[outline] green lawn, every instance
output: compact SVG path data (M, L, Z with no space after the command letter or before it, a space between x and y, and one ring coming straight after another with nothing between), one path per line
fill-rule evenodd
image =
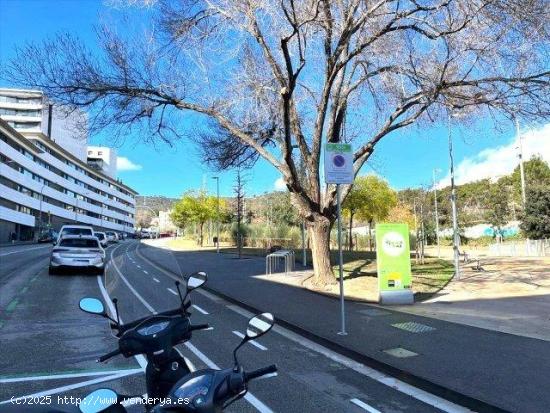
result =
M424 265L418 264L411 258L413 281L413 288L417 300L427 299L446 285L450 280L454 272L453 266L451 262L435 258L426 258ZM375 253L366 251L343 251L344 269L344 280L362 279L362 277L377 277ZM181 239L169 240L169 246L176 249L200 249L193 240ZM267 251L263 248L244 247L242 251L243 255L264 257ZM331 261L334 265L333 268L336 278L338 275L338 251L331 251ZM220 252L237 254L237 248L225 246L221 246ZM302 263L302 250L295 250L296 256L296 263ZM311 254L310 250L306 250L307 262L311 266Z

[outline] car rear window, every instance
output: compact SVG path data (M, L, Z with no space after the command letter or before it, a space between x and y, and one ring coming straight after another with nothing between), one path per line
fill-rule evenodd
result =
M91 229L83 228L66 228L64 229L63 230L62 235L93 235L92 231Z
M102 233L95 233L95 235L99 240L100 238L100 240L105 238L105 235Z
M60 243L61 248L62 247L67 247L88 248L99 248L99 245L97 240L87 239L62 239Z

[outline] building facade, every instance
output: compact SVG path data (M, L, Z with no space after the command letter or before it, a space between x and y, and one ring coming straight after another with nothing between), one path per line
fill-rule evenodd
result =
M86 150L81 159L79 150L73 153L71 145L60 145L65 141L70 142L71 137L58 135L55 139L43 133L44 124L34 112L30 115L7 115L5 111L0 122L0 244L10 241L15 233L15 238L22 241L35 239L41 231L50 228L57 230L64 224L81 224L93 226L97 230L113 230L123 232L133 232L135 209L135 198L137 192L109 176L89 166L86 161ZM27 116L29 122L19 121L23 116ZM24 135L13 127L25 130ZM36 104L27 102L28 107Z
M37 135L47 136L51 140L82 161L86 162L87 156L86 150L87 146L87 115L79 110L68 111L62 106L53 104L41 91L35 90L0 88L0 118L4 119L11 127L26 136Z
M117 153L115 149L107 147L88 146L87 151L87 162L89 166L95 169L104 173L112 178L116 178L117 174Z

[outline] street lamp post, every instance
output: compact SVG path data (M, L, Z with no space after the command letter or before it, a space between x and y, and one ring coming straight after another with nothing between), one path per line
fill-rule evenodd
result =
M451 199L452 209L453 231L453 245L454 259L455 275L458 279L460 278L459 257L459 243L458 222L456 200L456 191L454 177L454 169L453 150L451 128L451 119L452 115L448 112L448 138L449 152L450 164L451 186Z
M519 160L521 184L522 198L523 207L525 208L526 200L526 190L525 179L523 159L522 140L522 136L520 132L519 121L515 116L514 118L516 130L516 134L518 138L519 144L519 155L518 153Z
M220 205L219 184L219 176L216 176L211 178L216 180L217 203L217 212L216 233L216 250L218 254L219 252L219 239L220 219Z
M436 168L437 169L433 169L433 189L434 193L435 215L435 226L437 245L437 250L438 258L440 258L440 248L439 227L438 205L437 197L436 178L436 173L440 171L440 170Z

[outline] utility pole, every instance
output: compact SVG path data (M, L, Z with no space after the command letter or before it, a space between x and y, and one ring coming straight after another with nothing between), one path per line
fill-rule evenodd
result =
M453 245L454 259L455 275L457 279L460 279L459 256L459 243L458 222L456 200L456 191L454 177L454 171L453 148L452 144L451 123L451 118L452 114L448 113L448 136L449 152L450 164L451 186L451 200L452 208L453 230Z
M518 138L519 142L519 160L521 182L522 200L523 206L525 209L526 201L526 191L525 178L523 161L522 138L520 131L519 123L518 119L514 116L516 130L516 134Z
M415 246L415 261L418 265L419 251L418 245L419 239L419 235L417 219L416 204L416 198L414 198L413 201L413 205L415 232L416 239Z
M435 226L437 245L437 250L438 258L440 258L440 248L439 227L438 205L437 197L436 178L436 174L440 170L436 168L437 169L433 169L433 189L434 193L435 215Z

